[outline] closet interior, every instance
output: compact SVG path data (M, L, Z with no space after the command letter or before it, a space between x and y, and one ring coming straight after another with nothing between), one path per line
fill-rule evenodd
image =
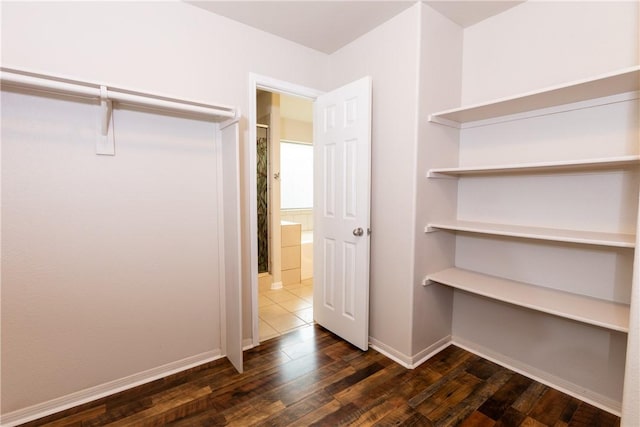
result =
M455 217L427 217L424 230L428 239L444 239L445 244L456 248L448 259L449 267L428 273L423 286L445 286L453 289L452 341L538 379L555 385L599 406L619 413L622 403L627 337L631 326L629 316L637 232L640 153L638 128L640 67L633 68L481 104L432 113L429 117L430 126L443 126L452 130L440 134L457 154L458 164L450 164L448 158L433 152L433 163L442 163L427 172L428 185L438 187L436 203L455 206Z

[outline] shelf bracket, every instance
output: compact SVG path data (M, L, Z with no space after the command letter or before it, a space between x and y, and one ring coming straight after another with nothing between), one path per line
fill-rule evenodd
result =
M100 103L99 126L99 130L96 141L96 155L115 155L115 140L113 130L113 110L112 101L108 99L108 95L106 86L100 86Z

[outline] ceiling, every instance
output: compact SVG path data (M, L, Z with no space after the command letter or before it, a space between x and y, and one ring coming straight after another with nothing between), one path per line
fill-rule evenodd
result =
M372 1L362 0L340 1L186 1L187 3L303 45L328 54L332 53L413 5L417 1ZM519 4L524 1L499 0L495 1L475 0L431 0L425 2L462 27L467 27Z
M519 4L524 3L525 0L497 0L493 1L477 0L464 0L460 1L444 0L427 0L425 2L457 24L464 28L468 27L490 17L503 12Z

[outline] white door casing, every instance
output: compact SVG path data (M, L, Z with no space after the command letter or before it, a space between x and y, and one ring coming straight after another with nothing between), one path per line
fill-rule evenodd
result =
M252 339L245 342L245 346L259 346L258 297L258 266L257 243L257 210L256 177L256 150L255 145L250 145L247 155L249 160L249 179L245 202L249 208L249 222L246 224L249 238L246 243L250 252L249 263L249 278L251 298ZM292 95L315 101L322 93L318 90L250 72L249 79L249 130L249 144L256 144L257 107L256 92L259 89L276 93Z
M317 323L363 350L368 348L369 300L370 206L371 93L371 77L366 77L331 92L318 96L314 106L314 317Z

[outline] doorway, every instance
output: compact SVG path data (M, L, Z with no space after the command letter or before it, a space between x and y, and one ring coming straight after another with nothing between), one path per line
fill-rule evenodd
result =
M363 350L368 349L369 295L370 203L371 105L372 82L370 77L365 77L325 93L267 77L250 74L249 142L253 148L249 150L249 191L247 203L249 210L248 234L249 238L252 333L251 347L260 344L258 304L259 279L258 274L256 153L255 144L257 136L257 90L269 92L275 97L288 95L313 101L314 121L317 125L313 131L313 171L314 175L313 228L313 320ZM281 247L283 235L279 209L271 209L271 246ZM273 277L269 290L275 290L281 285L276 276L282 277L282 260L278 259L278 251L272 251L269 255ZM269 133L272 140L279 141L280 120L270 121ZM280 149L281 144L272 144L271 160L280 159L279 155L273 157L273 148ZM280 184L271 188L272 196L280 190ZM269 179L280 179L277 169ZM272 111L279 109L279 104L272 104ZM273 302L280 305L279 301L269 298Z
M256 184L258 267L258 321L259 341L263 341L313 323L313 144L313 100L257 89L256 94Z

